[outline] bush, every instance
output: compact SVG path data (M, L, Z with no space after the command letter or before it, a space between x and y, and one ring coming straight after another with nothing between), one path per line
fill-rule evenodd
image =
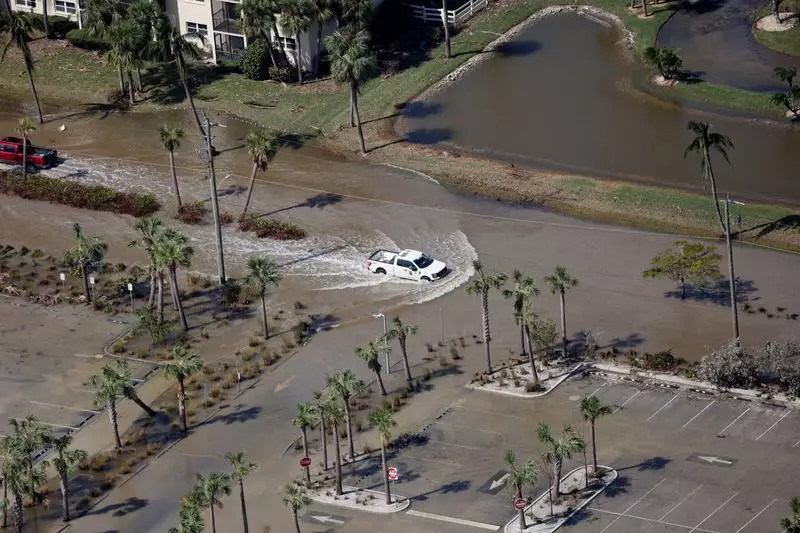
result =
M240 70L241 58L234 58L232 59L223 59L219 60L218 64L220 69L227 73L238 73L242 70Z
M768 342L759 354L759 364L761 373L766 380L777 382L781 389L790 395L796 397L800 396L800 343L792 338Z
M304 238L308 235L304 229L292 223L270 219L261 218L254 215L246 215L239 218L239 229L242 231L253 231L258 238L273 238L277 240L299 240Z
M89 29L72 29L66 33L66 39L74 46L83 49L93 51L98 51L102 52L110 49L109 43L103 39L92 35Z
M642 368L654 371L661 371L665 372L674 370L678 366L678 362L671 352L671 350L667 350L652 354L650 353L645 353L641 362Z
M68 33L78 28L77 23L64 17L56 16L48 17L51 32L53 36L59 39L65 39Z
M734 338L726 345L704 357L698 367L697 374L701 379L708 381L720 388L743 387L751 387L757 385L759 381L758 365L755 358L750 354L744 351Z
M279 67L271 66L268 70L268 74L270 79L280 82L285 83L290 83L295 81L295 77L296 71L294 68L286 67Z
M264 39L258 39L248 45L243 54L239 65L239 69L244 77L253 80L265 80L269 75L268 69L270 64L269 49L269 45Z
M184 203L178 210L176 218L182 222L188 224L200 224L203 220L206 209L203 201Z

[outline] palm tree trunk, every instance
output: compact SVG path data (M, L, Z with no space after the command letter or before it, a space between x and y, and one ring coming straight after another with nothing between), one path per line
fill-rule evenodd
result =
M274 35L278 40L280 54L284 65L288 65L288 57L284 48L280 41L277 24L273 19L272 26L272 31Z
M132 107L135 105L135 89L133 81L133 76L131 70L127 71L128 83L129 102Z
M22 166L23 164L22 170L23 180L27 179L27 143L28 145L27 134L23 138L23 151Z
M384 385L381 374L379 370L376 370L375 373L379 386L381 393L382 396L386 396L387 392Z
M348 443L349 451L349 455L351 459L355 456L354 450L354 446L352 426L352 421L349 402L349 397L344 398L345 402L346 424ZM338 451L338 445L337 448Z
M320 425L321 431L321 436L323 456L323 466L325 471L329 470L328 469L328 456L327 433L327 429L326 424L324 418L323 418Z
M779 9L779 0L772 0L771 5L772 3L772 11L777 23L781 22L780 18Z
M149 415L147 416L153 417L157 415L157 412L141 400L141 398L132 390L128 396L128 398L132 401L139 407Z
M384 439L381 436L381 457L383 476L385 493L386 497L386 505L391 505L392 502L389 481L386 457L386 452Z
M685 300L685 280L683 276L682 275L680 279L681 289L681 300Z
M539 378L535 363L535 358L534 351L531 345L531 349L529 351L529 360L531 367L531 371L532 373L534 386L537 388L539 387ZM530 339L530 333L528 328L526 326L527 334L528 332L529 345L531 344Z
M270 57L271 65L277 67L279 66L276 59L273 48L273 43L268 31L263 33L266 38L266 42L268 47L268 52Z
M155 301L156 281L156 271L151 257L150 274L149 292L148 301L148 308L152 309Z
M405 373L407 382L411 383L412 379L408 358L406 344L405 340L400 339L400 344L401 352L403 360Z
M450 38L449 27L447 19L446 0L442 0L441 16L444 30L445 48L445 57L449 60L451 57L451 43Z
M210 506L211 525L212 533L216 533L215 512L215 506L213 502L213 500Z
M179 186L177 178L176 173L174 158L174 154L173 150L169 150L170 167L178 206L179 208L182 207L182 203Z
M179 416L183 432L186 433L188 429L187 425L187 421L185 401L185 387L183 378L178 378L178 391L177 396L179 412Z
M643 9L643 13L645 17L647 17L649 16L647 8L647 1L649 0L642 0Z
M302 438L303 452L305 457L309 457L308 445L307 438L307 428L304 426L301 427ZM311 483L310 470L311 470L310 465L304 469L305 471L306 485L309 489L311 487Z
M7 13L12 13L11 5L10 0L5 0L5 4ZM6 525L2 526L5 527L5 526Z
M182 84L194 118L200 134L205 140L206 134L201 123L198 112L195 105L192 94L185 76L185 67L179 65L179 72Z
M48 0L42 0L43 10L43 17L44 31L46 36L50 39L51 34L47 7L48 9Z
M80 267L81 265L81 276L84 290L84 294L87 304L91 302L91 297L89 284L88 279L88 273L85 262L82 261Z
M242 513L243 527L243 533L249 533L249 528L247 516L246 502L245 497L243 483L242 479L238 480L239 487L241 508Z
M366 150L362 126L359 113L358 107L357 96L357 88L356 83L351 81L350 91L351 95L351 101L353 105L353 113L355 117L355 121L358 133L361 152L366 154Z
M245 204L243 209L242 216L245 216L247 212L251 198L252 193L254 186L255 178L258 167L257 163L254 163L253 166L250 179L248 190L247 192Z
M164 319L164 305L163 282L163 274L160 270L157 274L157 284L158 304L157 302L158 310L158 322L159 324L163 323Z
M520 333L521 351L520 355L523 356L526 354L525 341L525 326L524 322L521 321L520 326Z
M491 363L490 340L489 316L488 301L488 291L482 291L482 318L483 330L484 346L486 363L487 373L491 373L492 364Z
M260 296L263 327L264 338L267 339L269 338L268 324L267 317L267 313L265 299L265 295L263 291Z
M136 67L137 77L137 88L140 93L141 93L143 89L141 68L138 66Z
M189 327L187 322L186 317L178 291L177 279L175 266L174 265L170 267L169 273L170 285L171 285L170 289L174 296L181 324L184 331L188 331Z
M565 295L562 290L559 295L560 299L561 323L562 333L563 357L567 357L567 345L568 343L566 329L566 324L565 301Z
M24 525L24 517L23 498L21 493L15 491L14 496L14 515L15 527L18 533L23 533Z
M527 528L525 514L525 508L518 510L519 521L520 525L520 531L524 531ZM522 490L522 486L516 486L516 499L522 499L523 497Z
M125 89L124 76L123 71L121 65L118 65L117 69L118 71L118 79L120 86L120 91L124 91Z
M597 457L596 446L595 425L595 421L591 419L590 424L592 444L593 466L593 474L597 475Z
M29 81L37 110L38 120L39 124L43 124L43 118L41 106L32 73L33 67L26 62L26 68Z
M62 496L62 517L64 522L70 522L70 514L68 496L68 476L66 472L60 469L59 468L60 488Z
M351 127L355 127L355 122L354 103L354 99L352 94L351 93L350 104L350 125Z
M343 495L342 482L341 455L340 446L339 429L338 424L334 424L333 427L334 431L335 449L335 456L334 460L335 464L335 473L336 495L339 496Z
M108 414L112 428L114 436L115 444L115 449L121 449L122 445L119 432L116 407L115 400L111 399L108 403Z
M303 76L301 59L302 57L302 50L300 42L300 37L299 33L295 35L296 48L295 52L296 64L298 76L298 81L301 86L303 83Z
M631 0L630 8L633 9L635 9L636 5L635 0Z
M316 41L317 45L316 48L316 52L314 62L314 74L317 78L319 76L319 72L320 58L322 51L322 26L323 24L321 20L317 20L317 37Z
M554 498L557 500L560 494L560 486L562 470L563 466L563 462L559 460L555 463L554 468L554 478L553 482L554 492Z
M4 473L2 480L3 490L3 502L6 503L8 500L8 495L7 478ZM8 520L7 506L5 505L3 507L3 513L2 528L6 529L8 524Z
M301 533L298 517L298 513L296 508L294 507L293 506L292 510L295 527L296 533Z
M706 177L710 185L718 219L722 232L725 233L725 225L723 219L722 213L720 208L715 179L712 166L711 165L710 155L707 147L704 147L703 152L703 156L705 163L706 173Z

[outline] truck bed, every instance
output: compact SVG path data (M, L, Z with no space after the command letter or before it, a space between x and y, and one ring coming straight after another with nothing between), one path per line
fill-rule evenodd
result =
M393 251L381 249L374 252L369 258L370 261L388 264L393 264L395 257L400 253L397 251Z

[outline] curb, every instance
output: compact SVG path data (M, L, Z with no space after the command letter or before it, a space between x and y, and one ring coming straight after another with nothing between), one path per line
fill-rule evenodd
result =
M552 387L543 392L533 393L522 393L504 390L487 389L480 385L476 384L468 384L464 386L467 388L476 391L491 393L520 398L529 399L541 397L553 392L556 388L584 367L585 363L579 362L571 369L560 376ZM524 365L528 363L521 363Z
M321 504L338 507L351 510L384 515L398 513L406 510L410 507L411 499L394 494L395 499L399 500L399 504L395 504L389 510L376 510L368 506L354 505L344 505L335 501L331 501L327 499L322 499L318 496L308 494L309 498L314 501ZM344 486L343 489L344 494L353 493L359 494L368 493L385 497L386 493L367 489L359 489L355 487L348 486Z

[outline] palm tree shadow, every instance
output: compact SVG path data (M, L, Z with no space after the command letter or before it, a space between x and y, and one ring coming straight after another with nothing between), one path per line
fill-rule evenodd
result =
M737 239L741 238L747 234L753 232L757 232L754 237L756 239L766 236L776 231L800 231L800 215L792 214L781 218L772 222L757 225L732 234Z
M254 406L244 409L242 404L238 404L231 412L224 414L219 414L199 424L201 426L212 424L218 422L222 422L228 425L236 423L242 423L257 419L262 410L262 406Z
M659 456L657 456L645 460L637 464L628 466L627 467L617 468L617 471L620 472L625 470L636 469L639 471L650 471L663 470L673 460Z
M87 512L86 515L97 515L111 513L112 516L119 517L135 512L147 506L150 501L136 497L130 497L123 501L123 502L112 504Z
M414 496L410 498L412 501L426 501L431 494L455 494L470 490L472 485L472 480L459 480L444 484L438 488Z
M407 132L404 136L403 140L416 144L431 145L452 139L453 135L453 130L449 128L421 128Z
M255 218L267 217L282 212L297 208L306 207L321 210L329 206L339 204L343 198L341 195L333 193L320 193L306 199L302 202L259 215Z
M630 486L630 481L628 477L624 475L620 475L614 482L607 486L603 492L603 495L609 498L614 498L621 495L627 494Z

